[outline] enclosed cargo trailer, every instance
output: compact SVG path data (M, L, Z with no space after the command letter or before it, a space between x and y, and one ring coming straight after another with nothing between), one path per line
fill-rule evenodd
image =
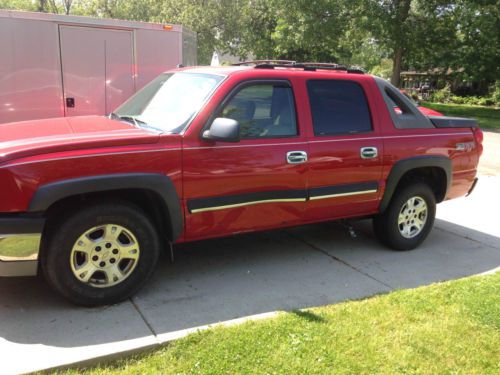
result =
M187 66L196 64L196 34L180 25L169 25L108 19L0 10L0 123L56 117L109 113L160 73L181 64Z

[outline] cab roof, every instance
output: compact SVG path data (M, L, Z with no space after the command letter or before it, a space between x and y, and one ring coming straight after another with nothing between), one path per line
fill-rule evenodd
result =
M278 74L285 72L293 74L297 72L313 72L330 73L357 74L364 75L364 72L358 68L351 68L337 64L327 63L319 63L315 62L305 63L287 60L255 60L253 61L247 61L229 66L224 66L214 67L210 66L188 67L178 69L181 71L187 71L196 73L215 74L227 76L243 72L251 73L252 71L256 72L260 71L275 72L279 72Z

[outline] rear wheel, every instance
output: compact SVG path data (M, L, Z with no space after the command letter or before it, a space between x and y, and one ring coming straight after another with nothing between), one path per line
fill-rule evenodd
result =
M156 229L147 215L137 207L124 203L111 204L107 203L84 208L59 221L48 242L48 247L42 260L42 268L45 276L50 285L66 298L79 305L90 306L115 303L123 300L135 293L147 280L152 274L158 259L160 243Z
M413 183L398 190L392 200L385 212L375 217L373 221L374 232L380 241L384 244L396 250L408 250L416 248L425 240L432 228L435 217L436 206L434 193L429 186L423 183Z

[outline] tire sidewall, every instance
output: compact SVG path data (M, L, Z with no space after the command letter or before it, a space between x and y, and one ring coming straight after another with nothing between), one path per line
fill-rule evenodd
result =
M398 193L397 193L390 205L386 217L386 226L388 238L390 246L398 250L409 250L418 247L426 238L432 229L434 222L436 210L436 206L434 194L428 185L421 183L415 183L404 188ZM427 219L423 229L419 234L412 238L405 238L400 232L398 223L399 213L406 202L411 198L416 196L421 197L425 202L427 206Z
M44 273L58 291L73 302L82 305L91 305L112 304L123 300L136 292L147 280L154 270L159 254L159 239L155 228L147 216L138 208L127 205L119 204L117 205L99 205L80 210L62 223L50 240ZM91 228L106 224L116 224L124 227L135 235L139 245L140 253L137 265L129 276L118 284L105 288L92 287L79 281L71 269L70 260L72 249L78 237Z

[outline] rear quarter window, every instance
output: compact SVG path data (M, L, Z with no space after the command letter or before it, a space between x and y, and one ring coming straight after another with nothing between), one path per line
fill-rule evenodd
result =
M357 83L352 81L338 80L309 80L307 84L309 98L313 121L314 135L319 136L349 134L368 132L372 130L371 118L367 100L363 88Z

